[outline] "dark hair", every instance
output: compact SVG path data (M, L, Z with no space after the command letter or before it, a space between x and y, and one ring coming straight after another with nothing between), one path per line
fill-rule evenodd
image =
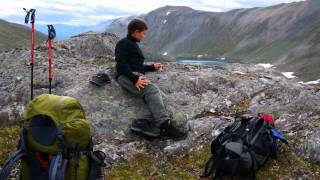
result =
M137 29L140 33L141 32L148 29L147 25L146 24L143 20L139 19L133 19L133 21L132 19L128 25L128 34L133 34Z

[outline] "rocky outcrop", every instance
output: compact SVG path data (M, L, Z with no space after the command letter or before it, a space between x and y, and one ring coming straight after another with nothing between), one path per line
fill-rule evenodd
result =
M113 53L114 43L118 40L113 34L104 34L88 33L74 37L67 41L54 43L54 70L53 93L75 97L80 100L87 114L87 118L92 122L97 149L102 149L109 157L107 161L110 166L129 159L138 153L154 154L161 155L165 159L175 155L188 153L190 149L200 148L207 144L220 133L222 129L232 122L237 114L262 112L270 114L277 119L276 125L285 135L289 140L293 151L305 160L315 163L320 163L319 131L320 127L320 92L310 85L300 84L285 77L276 70L271 68L267 69L261 66L245 64L229 64L218 66L191 65L172 62L164 63L165 67L162 71L146 74L147 78L158 85L166 94L168 102L167 108L171 113L173 119L178 126L187 128L189 132L187 139L178 142L157 140L149 141L133 135L128 130L128 126L135 117L150 116L150 112L142 100L133 96L121 88L114 79L114 64ZM27 49L17 49L0 55L0 72L2 79L0 79L1 112L2 122L14 121L23 110L24 105L29 101L29 72L28 57L29 53ZM36 95L47 92L47 51L45 45L36 47L35 86ZM111 83L103 87L95 87L88 82L91 76L100 71L105 71L111 78Z

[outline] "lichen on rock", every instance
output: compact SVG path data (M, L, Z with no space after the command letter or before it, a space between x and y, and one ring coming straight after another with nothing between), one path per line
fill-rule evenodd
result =
M271 114L277 119L276 126L289 140L291 148L282 150L279 154L279 161L271 160L261 171L259 177L277 179L272 173L281 171L275 168L284 169L283 179L310 178L319 178L319 165L320 150L319 146L320 92L315 88L309 85L300 84L293 80L288 80L277 71L252 64L229 64L216 66L183 64L175 62L166 62L163 70L145 75L164 92L168 101L167 108L180 127L185 127L189 132L187 139L177 142L158 139L151 141L132 135L128 130L128 126L135 118L143 116L152 116L143 100L133 96L119 86L114 76L115 72L113 51L114 43L118 40L114 35L89 33L76 36L70 40L56 43L53 57L54 87L53 94L72 96L80 100L93 127L95 140L95 148L104 151L108 157L106 161L108 165L107 177L111 179L119 179L130 176L134 179L198 179L205 162L210 155L209 146L211 141L229 124L233 122L235 116L242 113L256 113L261 112ZM7 126L9 121L14 123L17 118L23 112L23 108L29 101L29 72L28 59L29 51L25 49L16 49L3 53L0 57L0 71L1 77L0 81L1 113L7 120L1 122L2 126ZM47 65L45 59L47 51L44 45L36 47L36 54L44 59L36 62L35 77L35 82L41 82L35 88L35 95L49 92L46 85ZM111 79L111 83L103 87L96 87L88 83L90 77L101 71L107 73ZM291 173L291 168L296 165L298 173ZM90 48L85 51L81 53L83 47ZM108 47L91 47L91 45L104 46Z

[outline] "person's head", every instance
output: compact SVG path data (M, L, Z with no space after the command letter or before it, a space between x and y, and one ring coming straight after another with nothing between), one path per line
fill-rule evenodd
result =
M132 36L139 41L143 39L144 39L145 35L145 33L148 29L147 25L146 24L143 20L139 19L133 19L128 25L128 34Z

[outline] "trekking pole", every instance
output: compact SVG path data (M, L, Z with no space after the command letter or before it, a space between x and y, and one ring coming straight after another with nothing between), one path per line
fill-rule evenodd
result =
M52 40L55 38L56 34L55 30L53 26L54 25L47 25L48 27L48 38L47 42L48 42L49 60L49 94L51 94L51 87L53 74L52 71Z
M31 57L30 61L31 69L31 101L33 98L33 77L34 61L34 32L35 26L34 28L35 18L35 13L36 9L30 9L28 12L24 7L23 10L25 10L27 14L26 13L25 19L25 23L28 24L30 15L31 13L31 17L30 22L32 24L31 37Z

